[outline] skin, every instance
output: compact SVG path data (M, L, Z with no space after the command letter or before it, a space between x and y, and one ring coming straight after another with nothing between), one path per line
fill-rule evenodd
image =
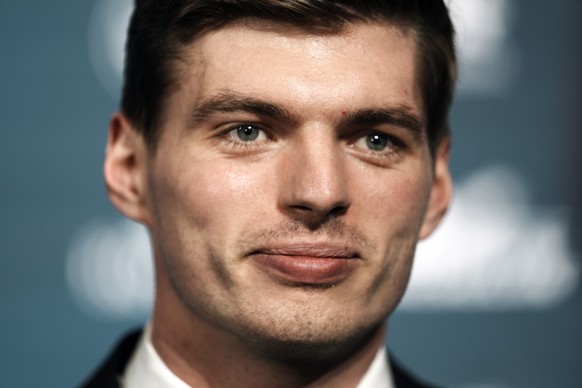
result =
M416 74L416 45L412 34L386 24L358 24L332 35L313 35L286 27L249 23L232 25L204 35L184 48L182 61L175 67L181 81L168 97L155 152L151 151L121 112L111 122L105 167L106 182L111 200L123 214L149 227L155 256L157 289L153 318L153 344L164 361L180 377L193 386L356 386L383 342L386 318L396 307L407 284L416 242L430 234L443 216L451 196L451 180L447 165L449 142L445 138L432 159L426 136L424 109ZM268 264L271 259L314 265L310 270L279 271ZM340 264L338 275L327 267L328 259Z

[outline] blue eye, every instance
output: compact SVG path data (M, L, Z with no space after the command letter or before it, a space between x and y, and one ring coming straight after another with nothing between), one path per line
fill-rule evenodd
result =
M390 142L387 136L378 133L374 133L366 136L366 144L367 148L373 151L382 151L388 147Z
M237 127L234 131L236 131L236 135L241 141L248 142L257 140L261 134L262 131L257 127L249 124L244 124L246 125L241 125Z
M261 125L249 123L235 124L234 123L219 136L222 141L230 147L240 147L255 148L264 146L271 141L268 131L264 129Z

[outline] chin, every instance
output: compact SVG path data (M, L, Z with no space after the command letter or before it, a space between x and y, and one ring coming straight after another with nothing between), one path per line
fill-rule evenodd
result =
M336 320L316 321L291 322L284 324L279 320L277 328L273 325L257 330L248 329L243 332L242 337L252 349L271 360L277 360L286 364L298 364L305 363L318 364L332 362L336 362L348 354L352 354L369 342L372 337L383 327L384 319L372 324L350 323L337 318Z

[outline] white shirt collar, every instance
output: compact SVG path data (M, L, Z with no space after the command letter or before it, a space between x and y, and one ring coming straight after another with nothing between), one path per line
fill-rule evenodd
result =
M378 351L372 363L359 383L357 388L374 388L378 387L387 388L394 388L391 370L389 365L388 354L387 355L384 345Z
M139 343L126 369L122 384L123 388L188 388L190 386L184 382L171 371L160 357L154 347L151 340L151 324L147 324ZM384 347L381 347L377 353L372 363L360 382L356 388L394 388L391 372L388 361L388 357Z
M126 369L122 384L122 388L189 388L190 386L184 382L171 371L160 357L155 349L151 340L151 323L147 323L138 345Z

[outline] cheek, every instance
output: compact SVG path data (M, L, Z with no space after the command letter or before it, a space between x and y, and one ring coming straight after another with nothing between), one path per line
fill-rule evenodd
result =
M218 233L225 236L229 236L229 230L242 223L248 218L261 212L257 209L261 203L265 203L265 196L268 189L263 181L268 174L251 166L242 165L233 160L222 160L218 161L211 161L197 162L195 168L181 169L184 173L179 175L179 181L172 187L176 187L174 196L177 204L181 204L184 209L179 209L188 218L190 223L197 227L214 236Z
M374 235L378 240L382 241L392 236L415 237L419 230L423 219L430 187L430 180L427 175L416 173L415 175L407 172L387 171L384 175L374 177L375 184L370 184L368 179L368 184L358 185L357 200L354 204L354 211L361 217L360 224L367 229L369 235Z

